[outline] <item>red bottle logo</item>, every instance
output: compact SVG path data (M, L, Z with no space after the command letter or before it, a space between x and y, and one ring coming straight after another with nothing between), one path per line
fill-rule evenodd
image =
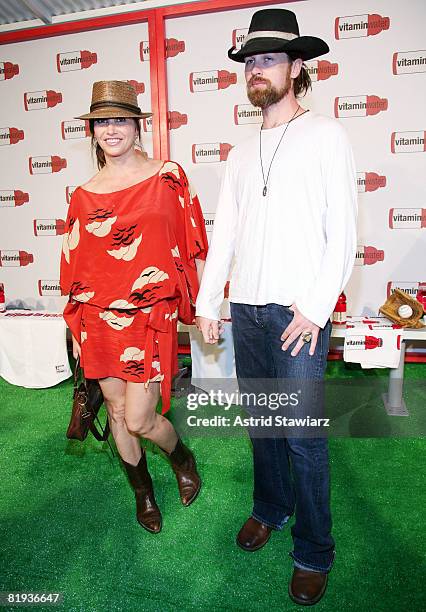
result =
M313 82L318 81L326 80L333 76L335 76L338 74L339 68L337 63L332 63L326 60L312 60L305 63L307 71Z
M26 266L34 261L33 254L27 253L26 251L20 250L16 251L12 250L2 250L0 253L0 267L21 267Z
M399 132L393 132L391 136L391 153L403 153L426 152L426 131L421 131Z
M255 124L259 124L263 122L263 118L261 109L253 106L249 104L234 105L234 121L235 125Z
M185 52L185 42L174 38L168 38L165 42L165 58L172 58L176 56L181 53Z
M98 62L97 53L91 52L87 50L80 50L82 51L77 51L61 53L57 53L56 60L57 71L60 73L71 71L86 69L97 63Z
M29 202L29 194L20 190L0 190L0 207L17 207Z
M416 51L396 52L393 54L392 69L394 75L414 73L426 72L426 49L421 51Z
M389 17L383 17L378 14L367 14L363 15L358 15L338 17L335 20L335 37L337 40L349 38L373 36L378 34L383 31L388 30L390 26L390 21Z
M58 172L67 167L67 160L58 156L52 155L54 156L47 156L29 157L29 171L31 175L36 174L40 174L53 173Z
M364 265L372 265L378 262L384 261L384 251L371 246L358 245L356 253L355 264L353 264L357 266Z
M77 139L89 137L91 134L88 120L80 120L61 121L61 135L63 140L70 139Z
M391 208L389 211L389 229L419 229L426 228L426 209L418 208Z
M145 85L143 82L139 82L135 80L128 80L127 83L131 85L135 90L137 95L143 94L145 91Z
M374 172L357 172L357 188L359 193L370 192L375 191L380 188L384 188L386 185L386 176L382 176Z
M388 109L388 100L374 95L359 95L361 96L335 97L334 110L335 117L341 118L350 117L359 117L372 116Z
M18 64L14 64L10 62L0 62L0 80L8 80L19 74L19 66Z
M12 145L24 140L24 131L13 127L4 127L0 129L0 146Z
M214 71L194 72L189 74L189 83L191 93L198 92L209 91L226 89L228 87L237 83L237 74L224 70L212 70Z
M181 114L180 112L176 111L170 111L168 115L169 123L169 130L176 129L180 128L181 126L189 124L188 123L188 118L187 114Z
M62 103L62 93L51 90L42 90L44 91L28 92L24 93L24 107L26 111L29 111L56 107L57 104Z
M61 290L59 280L38 280L38 292L40 296L61 296Z
M226 161L230 150L232 149L233 145L226 143L205 143L201 144L192 144L192 159L193 163L214 163Z
M42 236L63 235L65 232L65 221L61 219L34 219L33 223L34 233L35 236Z

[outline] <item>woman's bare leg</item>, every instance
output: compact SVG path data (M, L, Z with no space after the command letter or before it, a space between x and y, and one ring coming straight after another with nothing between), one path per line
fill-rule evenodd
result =
M153 382L149 384L147 389L143 383L135 383L127 381L125 400L125 421L128 431L134 434L150 440L156 444L162 449L169 453L175 449L178 438L173 426L168 420L156 412L156 408L160 395L160 383Z
M125 419L126 387L128 383L120 378L109 377L99 380L108 414L111 431L121 458L129 464L136 466L141 458L141 450L139 438L128 430Z

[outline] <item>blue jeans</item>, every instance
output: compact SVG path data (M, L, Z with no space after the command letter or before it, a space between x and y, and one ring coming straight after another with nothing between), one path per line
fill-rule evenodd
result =
M331 535L330 492L327 438L286 438L277 436L261 438L250 435L253 446L254 474L254 504L252 516L263 523L279 530L295 512L295 523L291 530L295 549L290 554L297 566L310 570L325 572L330 571L334 556L334 541ZM320 380L324 378L331 328L330 322L320 331L315 354L309 357L309 345L303 346L296 358L290 355L293 345L286 351L282 350L281 335L293 318L293 312L287 307L276 304L261 306L231 303L231 312L237 376L239 380L256 378L299 379Z

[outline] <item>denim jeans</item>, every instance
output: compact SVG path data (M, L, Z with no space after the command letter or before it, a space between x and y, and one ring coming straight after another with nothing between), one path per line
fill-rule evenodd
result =
M253 446L254 474L254 503L252 516L263 523L276 529L281 529L291 515L295 514L295 522L292 531L294 549L290 555L297 566L310 570L325 572L330 571L334 556L334 541L331 535L330 492L327 438L286 438L273 434L273 437L261 438L250 435ZM231 308L237 377L241 381L254 378L301 379L320 380L324 378L331 328L330 322L320 331L314 356L309 356L309 345L304 345L296 357L291 357L292 344L286 352L282 350L281 335L293 318L293 312L287 307L276 304L260 306L232 303Z

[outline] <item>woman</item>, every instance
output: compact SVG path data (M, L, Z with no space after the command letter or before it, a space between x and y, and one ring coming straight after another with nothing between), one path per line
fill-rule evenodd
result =
M63 294L69 294L69 301L64 311L64 317L72 332L74 356L79 356L86 377L98 379L104 396L112 433L124 467L135 492L138 522L151 533L159 533L162 523L161 514L156 502L144 452L141 448L139 437L149 439L166 452L177 479L182 502L186 507L193 502L201 486L193 454L181 443L170 421L155 411L161 392L163 414L169 409L171 380L177 369L177 320L192 324L199 278L207 248L205 229L199 203L182 169L176 163L150 159L136 147L140 137L140 119L151 115L139 110L135 91L128 83L119 81L102 81L93 84L91 112L77 118L89 120L99 171L91 180L74 191L68 215L61 264L61 286Z

